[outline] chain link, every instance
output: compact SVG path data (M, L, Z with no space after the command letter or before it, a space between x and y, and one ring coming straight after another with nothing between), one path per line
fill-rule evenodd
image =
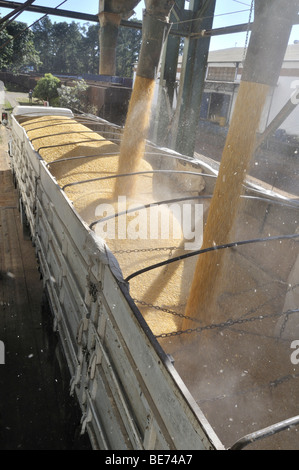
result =
M225 328L239 324L244 324L261 320L272 318L277 318L285 316L283 324L280 331L280 336L281 338L285 329L290 315L294 314L299 312L299 309L295 309L293 310L289 310L285 312L266 314L268 315L259 315L248 318L239 318L235 320L229 318L227 321L217 324L212 324L204 326L199 326L196 328L191 328L184 330L180 330L167 333L162 333L161 335L157 335L156 338L164 338L182 335L183 334L200 333L204 331L213 330L219 328ZM195 323L199 323L200 321L184 314L176 312L176 311L136 299L133 298L134 302L146 307L182 318L193 321ZM293 291L295 289L299 286L299 283L289 288L287 292ZM184 307L184 305L180 305L179 307Z
M233 326L239 324L244 324L261 320L272 318L278 318L285 315L289 316L294 313L298 313L299 309L294 310L290 310L286 312L268 314L266 315L260 315L255 317L245 318L240 318L235 320L231 319L221 323L217 324L213 324L205 326L194 328L195 329L190 328L186 330L181 330L168 333L164 333L155 337L158 338L165 338L169 337L183 335L181 334L201 333L205 331L221 328L225 328Z
M145 306L166 313L186 319L191 319L189 320L198 321L190 317L172 310L148 303L144 301L140 301L137 299L133 299L135 303L137 303L143 306Z
M244 62L246 58L247 49L249 40L250 28L252 18L254 9L254 0L251 0L251 3L249 17L247 27L245 43L243 51L243 56L242 61L244 64Z
M286 315L283 321L283 323L280 330L279 337L282 338L283 336L283 334L286 328L287 323L289 319L289 315L291 315L287 312L286 311Z
M163 247L159 248L149 248L137 249L119 250L112 253L114 254L137 253L154 252L158 251L159 252L164 252L171 251L179 249L179 247Z

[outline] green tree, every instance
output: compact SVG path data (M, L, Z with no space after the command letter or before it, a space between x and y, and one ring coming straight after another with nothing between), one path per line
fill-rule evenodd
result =
M40 58L40 63L37 69L37 71L44 73L51 71L53 68L53 43L52 38L53 34L52 29L52 23L50 19L46 16L38 22L33 25L32 30L34 36L34 40L33 38L35 49L38 50Z
M73 82L73 86L68 86L62 85L58 90L59 98L60 102L60 106L69 108L75 111L84 111L86 107L86 95L85 93L88 87L88 86L84 80L81 80Z
M26 23L18 22L14 21L7 26L0 34L1 46L0 53L1 57L0 62L2 68L4 67L8 68L12 71L17 72L21 71L26 66L32 66L36 68L40 62L39 55L34 46L33 39L34 35L28 28Z
M54 23L52 30L53 57L53 69L52 69L54 73L68 72L67 50L68 34L67 36L68 28L68 24L65 22L61 23Z
M53 73L67 73L78 74L82 69L82 57L80 53L82 37L79 26L74 21L70 24L64 22L59 23L54 23L52 30L53 61Z
M58 74L69 74L80 75L85 73L98 74L99 70L99 58L100 54L99 37L99 24L92 24L86 23L82 26L78 23L73 22L69 24L65 22L55 23L53 25L49 18L45 18L33 26L35 49L39 51L42 64L39 70L45 73L50 72ZM141 30L125 27L120 27L119 32L118 44L116 53L117 71L117 75L132 78L133 72L133 64L137 61L140 48L142 35Z
M7 32L5 29L0 32L0 69L2 70L9 67L9 64L13 55L13 45L11 40L12 38Z
M98 74L99 70L99 57L100 53L99 42L99 24L91 25L89 23L85 23L81 29L82 37L82 44L81 48L82 58L82 68L81 73Z
M39 80L36 86L33 91L33 96L40 99L44 101L48 101L52 105L57 104L58 100L57 101L58 95L58 89L60 85L60 80L56 77L49 73L46 73L44 77Z

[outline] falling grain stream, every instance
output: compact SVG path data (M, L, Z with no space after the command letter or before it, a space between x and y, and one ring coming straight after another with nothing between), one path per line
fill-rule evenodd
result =
M145 147L145 143L148 133L151 111L152 102L155 84L155 80L137 76L136 79L130 103L122 140L120 150L118 173L119 175L124 174L137 172L140 168L140 164L144 157ZM124 178L120 178L116 180L114 195L115 201L120 196L133 197L136 193L136 176L129 176Z
M203 249L228 243L230 231L234 224L242 192L242 188L255 146L256 135L264 105L269 91L269 86L254 83L242 82L240 88L232 122L226 142L207 222L204 233ZM213 317L213 302L221 287L218 282L220 277L224 252L215 250L215 251L201 255L198 260L186 309L186 315L201 320L206 324L222 319ZM186 319L183 324L183 330L192 327L195 323Z

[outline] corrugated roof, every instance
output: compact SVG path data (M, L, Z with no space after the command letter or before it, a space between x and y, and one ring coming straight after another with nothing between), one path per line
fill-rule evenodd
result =
M235 48L230 48L213 51L209 51L208 61L211 62L241 62L243 58L244 52L244 48L240 47L233 47Z

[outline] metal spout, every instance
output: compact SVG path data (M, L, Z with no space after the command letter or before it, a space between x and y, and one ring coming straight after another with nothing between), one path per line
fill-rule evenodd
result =
M266 100L272 87L276 85L283 61L294 20L297 15L299 7L299 0L289 0L281 12L281 0L257 0L258 12L254 24L243 71L241 84L235 106L233 115L222 156L219 172L209 210L208 217L204 233L203 248L226 244L229 240L232 229L235 225L240 203L244 180L256 145L256 135ZM219 251L204 257L199 257L196 268L185 313L186 317L183 322L182 329L194 328L194 324L187 316L200 320L205 324L224 321L223 311L217 309L217 298L220 294L222 286L221 279L224 262L224 253Z
M151 79L154 79L156 76L163 44L166 37L169 26L169 16L172 8L175 2L174 0L146 0L146 8L143 19L142 42L137 72L138 76Z
M134 9L140 1L141 0L100 0L99 5L99 12L107 12L119 14L124 18L128 17L132 15ZM126 15L130 13L130 14L131 15L127 16Z
M276 86L290 35L295 18L298 16L299 0L289 0L283 4L283 10L280 0L256 0L255 9L256 7L256 18L254 22L250 41L242 75L242 80L244 81Z
M170 15L171 10L175 3L175 1L171 0L163 0L165 1L157 0L145 0L146 8L147 12L149 13L163 21L168 21L169 13Z
M100 62L99 73L102 75L107 75L112 76L116 75L116 50L120 23L122 19L128 19L135 12L133 10L140 0L100 0L99 7L99 13L98 15L101 28L99 36L100 44Z

